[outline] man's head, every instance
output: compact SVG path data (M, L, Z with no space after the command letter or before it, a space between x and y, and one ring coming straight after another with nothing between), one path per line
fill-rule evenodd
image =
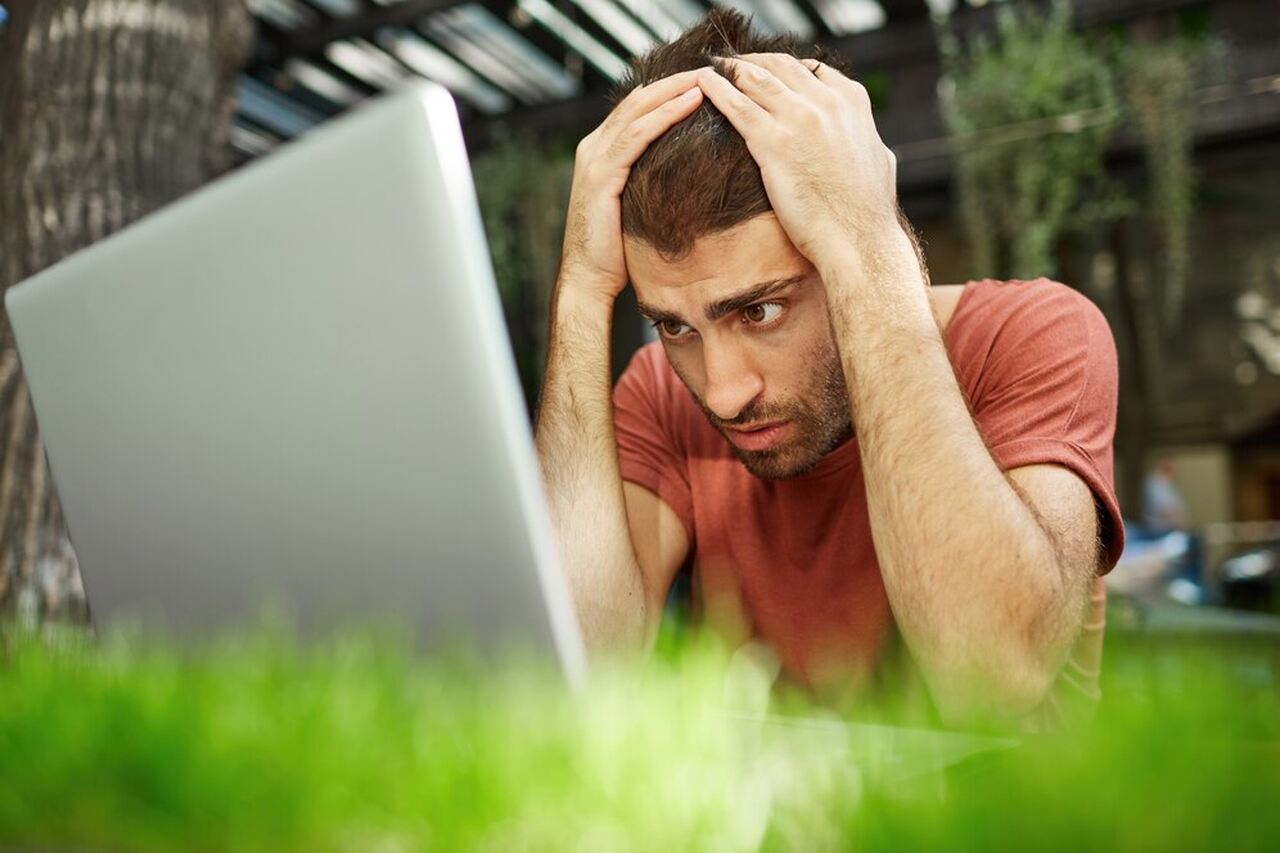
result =
M672 257L687 252L696 238L729 228L772 210L758 168L741 136L708 100L701 107L654 142L636 162L622 196L622 228L625 236L649 245ZM787 35L762 37L751 30L751 19L736 11L716 9L676 39L633 61L628 73L611 94L615 104L633 90L680 72L711 66L717 58L749 53L785 53L801 58L814 58L845 72L845 62L822 49Z
M852 433L847 391L827 311L824 287L811 263L793 247L773 213L757 166L740 135L708 101L652 144L634 165L622 196L622 223L627 269L644 314L655 324L670 361L711 422L732 443L737 457L757 476L776 480L804 474ZM633 89L681 71L712 65L716 56L770 52L818 59L839 69L840 61L791 37L761 37L751 32L749 19L737 13L717 10L677 39L637 60L614 96L618 101ZM781 423L780 430L749 433L742 429Z

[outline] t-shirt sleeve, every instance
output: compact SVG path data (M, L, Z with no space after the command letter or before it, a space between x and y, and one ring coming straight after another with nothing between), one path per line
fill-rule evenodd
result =
M1023 289L993 339L973 405L975 418L997 464L1005 471L1033 464L1058 464L1074 472L1089 486L1100 509L1100 531L1107 558L1102 572L1109 571L1118 560L1124 544L1123 522L1114 489L1113 450L1118 390L1118 361L1110 328L1098 308L1081 294L1064 285L1044 280L1014 285Z
M683 387L673 387L672 374L659 344L651 344L639 349L615 386L613 395L616 439L622 479L639 485L654 493L672 509L683 523L692 542L694 535L693 512L684 432L680 427L681 414L678 394L684 393Z

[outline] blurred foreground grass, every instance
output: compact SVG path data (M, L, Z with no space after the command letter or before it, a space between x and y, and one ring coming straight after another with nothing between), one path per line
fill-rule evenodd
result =
M1191 650L1157 656L1140 649L1112 649L1107 698L1095 722L1073 733L1022 738L1013 747L984 752L940 772L893 765L897 748L875 749L878 739L902 743L903 730L864 728L857 744L785 736L725 711L725 656L708 643L668 642L656 661L598 670L582 695L569 695L549 669L533 664L426 662L392 639L356 636L318 646L298 646L285 631L263 629L193 650L117 636L97 643L6 634L0 660L0 845L125 849L500 850L976 849L1097 850L1273 849L1280 838L1280 697L1271 672L1233 670L1217 653Z

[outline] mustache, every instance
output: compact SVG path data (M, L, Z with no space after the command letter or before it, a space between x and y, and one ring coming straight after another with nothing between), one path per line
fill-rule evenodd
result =
M699 399L705 414L713 426L721 428L737 428L775 420L787 420L794 417L793 408L782 404L754 401L741 410L738 415L731 419L726 420L718 417Z

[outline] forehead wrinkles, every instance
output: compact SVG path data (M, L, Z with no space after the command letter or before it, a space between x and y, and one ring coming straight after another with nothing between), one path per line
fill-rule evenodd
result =
M789 276L762 281L749 286L735 289L724 288L726 292L709 294L699 299L691 297L693 304L690 314L695 318L714 322L760 302L779 297L805 282L810 276L810 272L803 272ZM641 313L652 320L689 322L683 311L661 308L645 302L637 292L637 304Z

